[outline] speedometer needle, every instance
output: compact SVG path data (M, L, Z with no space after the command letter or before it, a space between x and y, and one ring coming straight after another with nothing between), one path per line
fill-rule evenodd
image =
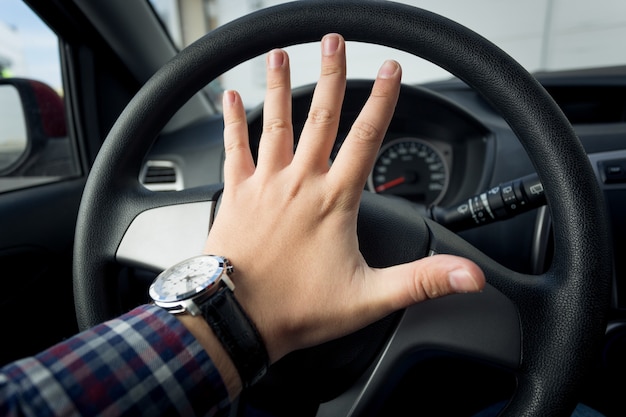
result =
M375 188L376 193L377 192L382 192L389 189L399 185L405 182L406 178L402 176L379 185Z

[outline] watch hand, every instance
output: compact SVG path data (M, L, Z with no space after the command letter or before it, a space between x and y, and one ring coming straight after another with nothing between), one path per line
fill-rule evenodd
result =
M203 281L203 280L198 281L194 278L203 278L204 274L200 272L195 272L197 273L193 273L189 274L184 278L186 282L187 290L192 290L197 286L201 285Z
M399 185L405 182L406 178L402 176L379 185L375 188L376 193L377 192L382 192L389 189Z

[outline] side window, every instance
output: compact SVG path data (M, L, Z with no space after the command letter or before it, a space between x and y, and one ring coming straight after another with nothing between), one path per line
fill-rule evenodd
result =
M22 0L3 0L3 12L0 16L0 193L40 184L58 181L80 175L80 169L74 144L68 135L58 42L58 38Z

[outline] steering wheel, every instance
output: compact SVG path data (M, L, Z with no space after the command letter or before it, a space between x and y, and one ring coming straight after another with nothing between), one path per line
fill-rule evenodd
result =
M158 270L201 250L222 186L216 185L181 191L155 193L146 190L137 182L143 158L168 119L198 90L231 67L275 48L317 41L326 33L339 32L348 40L386 45L420 56L444 68L474 88L501 113L522 142L542 181L553 220L555 257L549 270L541 275L524 275L498 264L447 229L421 216L402 202L364 193L359 216L359 241L365 257L373 266L389 265L427 256L431 251L461 255L476 261L486 273L488 286L481 294L455 295L419 304L331 344L295 353L284 359L289 366L278 363L258 388L268 395L278 390L276 401L288 401L287 386L297 379L298 390L331 402L332 415L373 415L391 382L397 378L398 365L422 351L438 349L477 359L514 372L516 388L502 415L512 416L566 416L571 413L594 350L603 335L610 294L611 254L602 195L584 150L561 111L535 79L500 49L466 28L430 12L395 3L350 0L294 2L263 10L216 29L190 46L162 68L144 85L120 116L103 145L87 181L76 227L74 274L76 307L80 328L86 328L120 313L115 270L121 265L139 265ZM300 375L289 371L295 361ZM327 366L330 357L340 357ZM324 406L317 413L324 416Z

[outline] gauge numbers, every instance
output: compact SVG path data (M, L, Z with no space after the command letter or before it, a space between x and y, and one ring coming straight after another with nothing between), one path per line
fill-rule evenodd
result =
M382 147L380 151L368 180L368 187L370 191L383 194L390 194L402 197L411 201L429 206L439 203L443 197L448 186L449 178L449 170L445 160L441 153L426 141L415 138L400 138L392 141Z

